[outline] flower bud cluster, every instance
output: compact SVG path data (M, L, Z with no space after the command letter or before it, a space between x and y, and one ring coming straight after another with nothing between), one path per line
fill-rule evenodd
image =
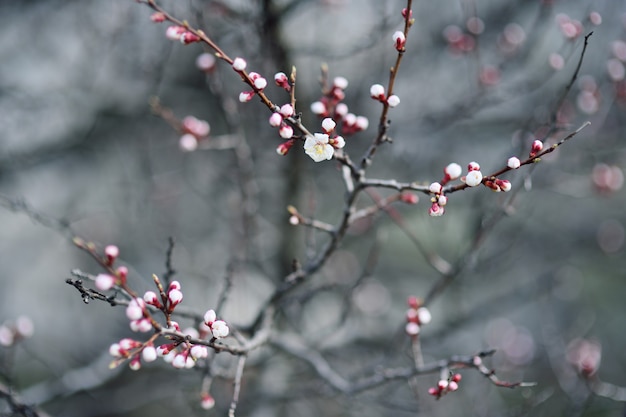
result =
M480 170L480 165L475 162L470 162L468 165L468 174L460 179L467 185L471 187L477 186L481 184L483 179L483 176Z
M256 94L264 90L268 84L267 80L258 73L254 72L251 72L246 75L245 70L247 66L247 62L242 57L238 57L233 60L232 65L233 70L240 74L244 80L246 80L253 87L253 91L244 91L240 93L239 97L239 101L243 103L250 101Z
M211 334L213 338L218 339L228 336L230 331L228 325L222 320L218 320L215 311L212 309L208 309L204 315L204 323L203 323L205 327L201 328L201 336L203 335L202 331L206 332L207 334Z
M292 139L294 132L292 126L287 123L286 119L293 117L295 113L295 110L291 104L287 103L282 106L269 117L269 124L273 127L277 127L280 137L287 140L280 144L276 150L279 155L286 155L296 141Z
M406 313L406 321L405 332L412 337L417 337L421 331L421 326L430 323L432 318L428 309L422 305L422 301L413 296L410 296L407 301L409 308Z
M128 272L127 266L120 266L115 269L115 274L113 275L107 273L103 273L96 276L95 283L96 288L102 291L108 291L115 285L125 285ZM104 256L102 259L102 263L108 267L113 267L115 262L118 257L120 252L118 247L114 245L107 245L104 250ZM80 245L80 242L75 240L75 243Z
M342 149L345 145L345 141L343 137L333 133L337 125L333 119L329 118L325 118L322 122L322 129L324 133L315 133L314 136L308 136L305 141L304 147L305 153L311 157L316 162L332 159L335 149Z
M8 347L13 345L19 341L31 337L34 332L34 326L32 320L26 316L19 316L14 322L6 321L0 325L0 346Z
M458 384L462 378L461 374L458 373L451 375L446 379L442 379L438 381L437 386L429 388L428 393L438 399L447 393L452 392L458 390L459 386Z
M322 118L330 118L339 125L338 130L345 136L351 135L365 130L369 127L369 122L367 118L363 116L358 116L350 112L348 106L342 101L346 98L344 90L348 87L348 80L343 77L336 77L333 81L333 85L319 100L312 103L310 108L312 112Z
M207 137L210 132L210 126L208 122L198 119L193 116L186 116L182 121L181 129L183 133L179 140L179 146L184 151L190 152L197 149L199 141Z
M385 87L380 84L373 84L370 88L370 96L374 99L382 103L386 103L390 107L395 107L400 104L400 99L397 95L393 95L387 96L385 91Z
M171 40L176 40L180 42L185 45L192 43L200 42L201 38L183 26L174 25L168 27L166 31L166 37ZM156 22L162 17L158 16L150 19Z

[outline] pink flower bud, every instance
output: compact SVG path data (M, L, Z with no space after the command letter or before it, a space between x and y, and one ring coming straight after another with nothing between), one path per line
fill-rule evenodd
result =
M102 291L107 291L111 289L114 285L115 283L115 278L110 275L106 274L100 274L96 277L95 282L95 287Z
M420 324L429 324L432 318L431 314L427 308L425 307L421 307L417 309L417 316Z
M413 205L418 203L419 199L417 195L417 194L409 192L403 192L400 197L401 201L407 204L411 204Z
M239 96L239 101L243 103L248 102L254 97L255 93L254 91L243 91L245 92L241 92Z
M192 357L197 359L206 358L208 355L208 350L206 346L199 345L195 345L190 349L190 353Z
M442 207L446 205L448 200L448 197L444 195L440 195L437 200L437 203Z
M175 280L171 282L168 287L168 291L175 290L173 289L180 290L181 290L181 285L179 281Z
M215 67L216 63L216 59L214 55L210 53L201 53L196 59L195 63L197 68L204 72L211 72Z
M291 139L282 143L276 148L276 152L280 155L286 155L292 147L295 142L295 140Z
M340 118L344 117L349 111L349 110L348 106L344 103L338 103L335 108L335 115L339 117Z
M218 338L222 338L226 337L229 333L229 329L225 322L221 320L217 320L213 322L211 326L210 326L212 331L213 337Z
M507 162L507 166L512 169L518 169L521 165L521 164L520 160L516 157L510 157Z
M451 381L457 382L457 383L461 381L462 377L462 375L458 373L456 373L451 377Z
M195 151L198 147L198 139L193 135L189 133L182 135L179 140L179 148L184 152L191 152Z
M495 182L495 183L499 188L501 191L506 192L510 191L512 186L511 185L510 181L497 179Z
M109 354L114 357L121 357L122 355L122 349L119 343L113 343L109 348Z
M387 100L388 105L393 108L400 104L400 100L398 96L396 95L391 95Z
M106 257L106 261L107 265L112 266L119 254L119 249L117 246L113 245L108 245L107 247L106 245L104 252Z
M329 139L329 144L335 148L337 149L341 149L345 147L345 139L341 136L337 136L337 137Z
M359 131L362 131L367 129L369 125L369 122L367 118L363 116L357 116L355 124Z
M549 56L549 65L556 71L560 70L564 67L565 63L564 59L561 54L555 53L551 53Z
M150 16L150 20L155 23L160 23L165 21L166 20L166 16L163 13L159 12L155 12Z
M401 31L397 31L393 34L392 38L394 42L396 50L401 51L403 50L405 46L406 40L404 33Z
M144 295L143 298L146 303L160 308L161 304L155 292L151 291L147 291Z
M434 387L430 387L428 390L429 395L435 396L439 396L440 394L440 392L438 388Z
M453 381L450 381L448 384L448 388L447 386L448 391L453 392L457 390L458 390L458 386L457 382Z
M473 187L477 186L477 185L481 184L483 177L481 172L477 170L473 170L469 172L465 178L465 182L468 186Z
M347 87L349 82L348 81L345 77L342 77L338 76L340 77L335 77L333 81L333 86L342 90L345 90Z
M468 171L476 171L480 170L480 165L476 162L473 161L468 164Z
M415 310L420 307L421 303L421 301L416 297L412 295L407 298L407 303L410 308Z
M143 317L143 305L144 301L139 298L135 298L130 301L126 309L126 315L129 320L137 320Z
M437 182L433 182L429 187L429 191L432 193L437 194L441 192L442 188L441 184Z
M274 127L278 127L282 124L283 120L283 118L281 114L279 113L274 113L270 116L269 120L269 124Z
M118 276L119 280L119 284L121 285L126 283L127 276L128 274L128 270L126 266L121 266L116 269L117 278Z
M254 80L254 86L259 90L263 90L267 85L267 81L265 78L261 77Z
M543 148L543 143L539 140L534 140L532 144L530 153L529 154L530 157L535 157Z
M311 104L310 108L312 113L322 116L327 114L327 109L325 104L320 101L316 101Z
M152 325L150 321L146 318L140 318L142 319L134 320L130 321L130 327L132 331L137 332L146 333L152 330Z
M370 87L370 95L371 97L380 101L384 101L386 99L385 94L385 88L380 84L375 84Z
M460 177L462 173L462 169L460 165L456 163L451 163L445 167L444 170L444 176L445 174L447 180L454 180Z
M139 356L135 356L129 363L129 368L134 371L136 371L140 369L141 368L141 364Z
M146 362L152 362L156 360L158 355L156 349L151 345L144 347L142 351L142 359Z
M282 106L281 107L279 111L282 116L286 118L289 117L293 116L295 111L294 110L293 106L291 104L287 103Z
M181 369L185 367L187 357L183 354L177 354L172 362L172 366L176 368Z
M282 72L279 72L274 75L274 78L276 85L288 91L290 91L290 87L287 75Z
M204 322L208 325L210 326L216 319L216 314L214 310L212 309L208 310L207 310L204 315Z
M420 327L417 323L413 322L408 322L405 327L405 331L407 335L412 336L417 336L420 332Z
M247 62L242 58L238 57L233 60L232 66L234 70L239 72L244 71L247 65Z
M408 13L409 20L413 15L412 10L407 10L407 8L403 8L402 12L402 17L406 19L407 17L407 11Z
M599 12L593 11L589 14L589 19L592 24L596 26L599 26L602 22L602 17Z
M197 42L201 41L200 37L193 33L188 31L185 31L180 37L180 42L185 45Z
M180 290L174 289L172 289L172 290L168 292L168 299L170 303L170 308L172 308L181 302L183 298L183 294Z
M287 124L283 124L279 129L279 134L282 138L287 139L288 139L292 138L293 134L293 128Z
M201 407L205 410L209 410L215 407L215 400L210 394L206 393L203 393L201 399Z
M439 390L445 390L448 386L448 382L449 381L441 379L443 380L438 381L437 387L438 385Z
M445 211L444 207L439 206L436 202L434 203L432 203L431 207L429 209L429 215L433 217L438 217L443 215Z
M166 37L171 40L180 40L182 34L186 32L185 28L181 26L173 25L175 26L169 26L166 30Z
M336 125L336 123L330 118L325 118L322 122L322 129L323 129L325 133L330 133L335 129Z

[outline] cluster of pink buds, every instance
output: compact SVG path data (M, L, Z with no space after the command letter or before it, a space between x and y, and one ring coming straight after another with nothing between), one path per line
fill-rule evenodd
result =
M483 176L480 170L480 165L475 162L470 162L468 165L468 172L465 177L461 177L461 179L464 183L470 187L474 187L480 185L483 179Z
M179 41L183 44L187 45L192 43L199 42L201 38L183 26L174 25L168 27L166 31L166 37L171 40L175 40Z
M256 93L260 92L267 87L267 80L258 73L254 72L250 72L246 77L245 70L247 66L247 62L242 58L238 57L233 60L232 64L232 68L237 72L244 78L247 78L249 83L255 88L251 91L244 91L240 93L239 97L239 101L243 103L250 101Z
M449 163L444 169L444 176L440 182L435 182L430 185L429 188L430 193L434 195L431 198L431 205L429 209L429 216L440 216L444 214L445 210L444 206L447 204L447 196L444 195L443 186L449 182L455 180L460 177L462 170L461 166L456 163Z
M197 149L199 141L207 137L210 132L210 126L208 122L196 118L192 116L186 116L182 121L181 129L183 133L179 140L179 146L184 151L190 152Z
M213 338L218 339L225 338L230 333L229 328L227 324L222 320L218 320L215 312L212 308L205 313L204 318L204 324L207 328L200 328L208 335L209 331ZM200 336L203 336L203 333L201 332Z
M338 130L344 135L347 136L366 130L369 126L369 122L367 118L363 116L358 116L350 112L348 106L343 101L345 98L345 90L348 85L348 80L343 77L336 77L333 81L333 85L319 100L312 103L310 108L312 112L322 118L330 118L339 124Z
M583 31L583 26L581 22L577 20L571 19L568 15L560 13L555 18L558 25L562 33L568 40L572 40L577 38Z
M370 96L374 99L382 103L386 103L390 107L395 107L400 104L400 99L397 95L393 95L387 96L385 91L385 87L380 84L375 84L370 87Z
M207 346L191 344L181 344L171 343L158 346L156 350L158 356L161 356L166 363L170 363L173 367L178 369L187 368L193 368L195 365L197 360L208 357L208 351Z
M457 373L450 376L446 379L439 380L436 387L429 388L428 393L433 396L439 399L444 395L450 392L458 390L459 386L458 384L462 378L461 374Z
M421 326L430 323L432 318L428 309L422 305L422 301L414 296L410 296L407 301L409 308L406 313L406 319L407 323L405 327L405 332L412 337L417 337L421 331Z
M113 368L130 358L129 367L133 370L139 370L141 367L141 362L142 358L146 362L151 362L157 359L157 355L154 346L150 343L145 343L128 338L124 338L118 342L112 344L109 348L109 354L115 358L109 368Z
M6 321L0 325L0 346L8 347L13 345L19 341L31 337L34 332L34 326L32 320L26 316L20 316L14 321L16 322Z
M459 27L455 25L451 25L444 28L443 35L448 44L448 49L452 54L456 55L473 51L476 45L476 41L473 35L466 33Z
M269 124L273 127L277 127L280 137L287 140L278 146L276 150L279 155L286 155L296 141L292 139L294 132L292 126L287 123L286 119L290 118L295 115L295 110L291 104L287 103L282 106L269 117Z
M345 139L341 136L335 135L331 137L336 127L335 121L330 118L325 118L322 122L322 129L324 133L315 133L314 136L308 136L305 141L304 147L305 153L311 157L316 162L332 159L335 149L342 149L345 145Z
M96 276L95 283L96 288L102 291L107 291L116 285L124 285L126 282L128 271L127 267L123 266L120 266L115 269L115 274L113 275L107 273L103 273ZM105 247L104 254L102 261L103 264L109 267L113 267L114 264L119 255L119 248L114 245L109 245ZM81 243L76 241L75 241L75 243Z
M157 308L158 309L166 313L170 313L174 311L175 307L182 301L183 295L179 281L172 281L169 285L166 293L159 298L155 292L151 291L147 291L144 295L142 301Z

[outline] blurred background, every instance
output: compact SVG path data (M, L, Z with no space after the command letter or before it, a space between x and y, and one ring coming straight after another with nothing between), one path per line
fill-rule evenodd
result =
M624 202L623 180L626 90L626 2L610 0L549 1L459 0L414 3L414 23L395 87L402 104L390 111L392 143L380 147L366 176L427 184L441 179L446 164L479 162L484 174L502 168L511 155L524 159L535 137L553 144L589 120L592 124L537 165L505 174L514 185L511 193L494 193L483 187L451 194L444 217L430 218L428 197L422 194L417 205L393 205L395 220L383 211L354 225L326 266L286 300L273 331L279 336L295 335L345 379L356 380L383 368L413 366L409 337L404 332L407 296L425 297L442 278L424 254L436 254L454 267L447 288L428 303L434 320L420 334L425 362L497 348L486 362L504 381L537 381L536 387L500 388L474 370L464 370L459 390L437 401L426 392L440 380L438 373L418 376L415 389L402 379L347 397L336 392L308 364L275 343L256 350L246 364L238 413L249 416L455 415L498 416L623 416L626 367L624 320ZM0 321L5 327L34 325L31 338L0 348L0 383L15 390L23 404L34 404L52 416L226 415L232 396L233 358L226 354L216 356L217 376L211 390L217 405L209 412L200 407L201 372L176 370L159 361L134 372L123 366L109 371L109 344L133 336L122 310L100 302L83 303L79 293L64 282L75 268L97 275L98 264L72 245L71 235L78 235L102 248L111 243L120 247L120 263L129 266L129 283L140 293L152 288L150 274L164 275L170 237L175 241L171 260L185 297L183 304L200 312L215 306L234 258L238 263L222 316L235 326L249 325L295 259L311 259L327 237L289 224L287 204L332 225L343 215L345 189L337 162L313 163L298 144L283 158L274 151L282 140L267 122L270 112L257 100L242 104L236 99L245 86L222 61L209 72L200 71L195 61L205 50L201 44L182 45L165 37L167 25L150 22L151 9L132 1L0 1ZM386 84L396 55L391 35L402 28L402 1L350 0L240 0L236 1L164 1L161 5L175 16L205 30L231 57L246 57L249 68L272 80L274 73L297 67L297 108L310 130L319 131L320 122L308 107L320 97L320 65L328 64L330 79L340 75L349 81L345 102L353 113L369 117L369 129L346 139L346 152L357 162L376 136L380 105L368 96L373 83ZM191 153L180 148L180 132L163 115L180 120L190 115L210 123L210 135ZM289 102L288 94L272 85L265 91L278 104ZM587 380L580 375L581 359L590 357L595 374ZM581 56L584 36L593 31L577 79L570 85ZM31 415L12 410L0 399L1 415ZM245 137L247 147L230 147L229 137ZM364 197L356 205L363 207L373 204ZM379 197L393 193L377 189Z

